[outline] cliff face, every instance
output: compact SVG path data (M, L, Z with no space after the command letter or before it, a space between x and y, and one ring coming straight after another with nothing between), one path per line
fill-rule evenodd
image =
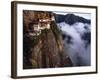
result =
M65 53L64 55L64 51L62 37L60 32L57 28L57 26L55 22L53 21L51 21L50 25L50 29L46 29L42 30L40 35L36 36L33 36L29 35L30 32L24 34L23 37L24 35L23 40L23 52L24 50L23 55L24 55L23 62L23 67L24 69L37 68L47 68L62 67L72 66L71 60L69 58ZM27 19L29 19L28 17ZM25 21L27 21L26 19Z

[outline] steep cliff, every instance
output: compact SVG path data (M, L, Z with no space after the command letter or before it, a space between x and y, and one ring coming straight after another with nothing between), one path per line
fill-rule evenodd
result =
M23 52L24 50L23 55L24 55L23 62L23 67L24 69L39 68L48 68L61 67L65 67L72 66L72 63L67 54L64 53L64 50L62 38L60 31L59 31L55 22L56 21L51 21L50 24L50 29L45 29L41 30L41 34L37 36L38 35L33 36L28 34L30 34L30 32L27 33L27 32L23 34L24 38L23 36ZM34 23L32 26L34 27ZM28 20L23 20L26 21ZM50 12L49 14L51 14ZM24 19L26 19L25 17ZM28 17L27 19L29 19Z

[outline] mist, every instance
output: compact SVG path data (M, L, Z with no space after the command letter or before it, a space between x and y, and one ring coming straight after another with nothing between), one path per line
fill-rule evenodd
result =
M62 34L64 49L64 53L68 55L72 61L74 67L75 66L90 66L91 64L91 41L90 43L91 39L91 24L85 21L88 20L84 18L84 20L81 20L80 22L79 18L83 18L84 17L80 17L79 15L78 20L76 17L71 17L70 15L71 19L70 17L69 20L75 18L77 19L75 22L71 22L72 21L74 20L69 21L72 23L72 24L65 23L67 22L63 20L63 22L59 21L61 22L57 23L57 25ZM57 18L59 17L58 15Z

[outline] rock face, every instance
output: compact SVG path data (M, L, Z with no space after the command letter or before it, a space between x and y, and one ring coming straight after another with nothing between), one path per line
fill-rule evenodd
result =
M29 32L27 28L31 26L28 26L27 27L24 32L23 37L24 35L23 40L23 57L24 55L23 60L23 67L24 69L39 68L48 68L61 67L65 67L72 66L72 63L67 54L64 53L64 50L62 38L60 31L59 31L55 22L56 21L51 21L50 23L49 21L50 27L50 29L46 29L42 30L40 35L36 36L38 35L33 36L29 34L33 32ZM24 24L26 27L26 24L29 24L31 22L32 24L34 20L31 20L29 23L26 21L30 21L27 19L31 19L28 17L23 19L26 19L24 20ZM52 13L47 12L43 12L45 15L46 17L46 14L52 15L50 14ZM32 15L33 15L37 14L34 12L32 12ZM30 11L29 14L27 13L26 17L28 15L31 13ZM41 12L40 12L37 13L40 14ZM25 15L24 13L24 17L25 17ZM51 18L51 17L52 16L48 17ZM31 18L34 19L34 18L35 17ZM34 25L35 24L31 25L34 26Z

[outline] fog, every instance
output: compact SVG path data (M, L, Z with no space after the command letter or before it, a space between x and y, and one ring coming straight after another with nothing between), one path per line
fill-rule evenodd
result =
M90 56L90 44L86 43L88 42L84 40L80 37L83 35L85 34L83 33L90 32L90 25L89 25L82 23L78 22L72 25L67 24L64 22L62 22L57 24L59 29L62 31L62 34L66 35L66 38L62 41L64 41L64 51L71 59L74 66L89 66L91 62L89 61L91 61L90 58L91 54ZM68 40L67 36L69 36L71 37L70 42L72 43L68 43L67 40ZM88 30L83 27L86 26L88 27ZM87 45L87 47L84 46Z

